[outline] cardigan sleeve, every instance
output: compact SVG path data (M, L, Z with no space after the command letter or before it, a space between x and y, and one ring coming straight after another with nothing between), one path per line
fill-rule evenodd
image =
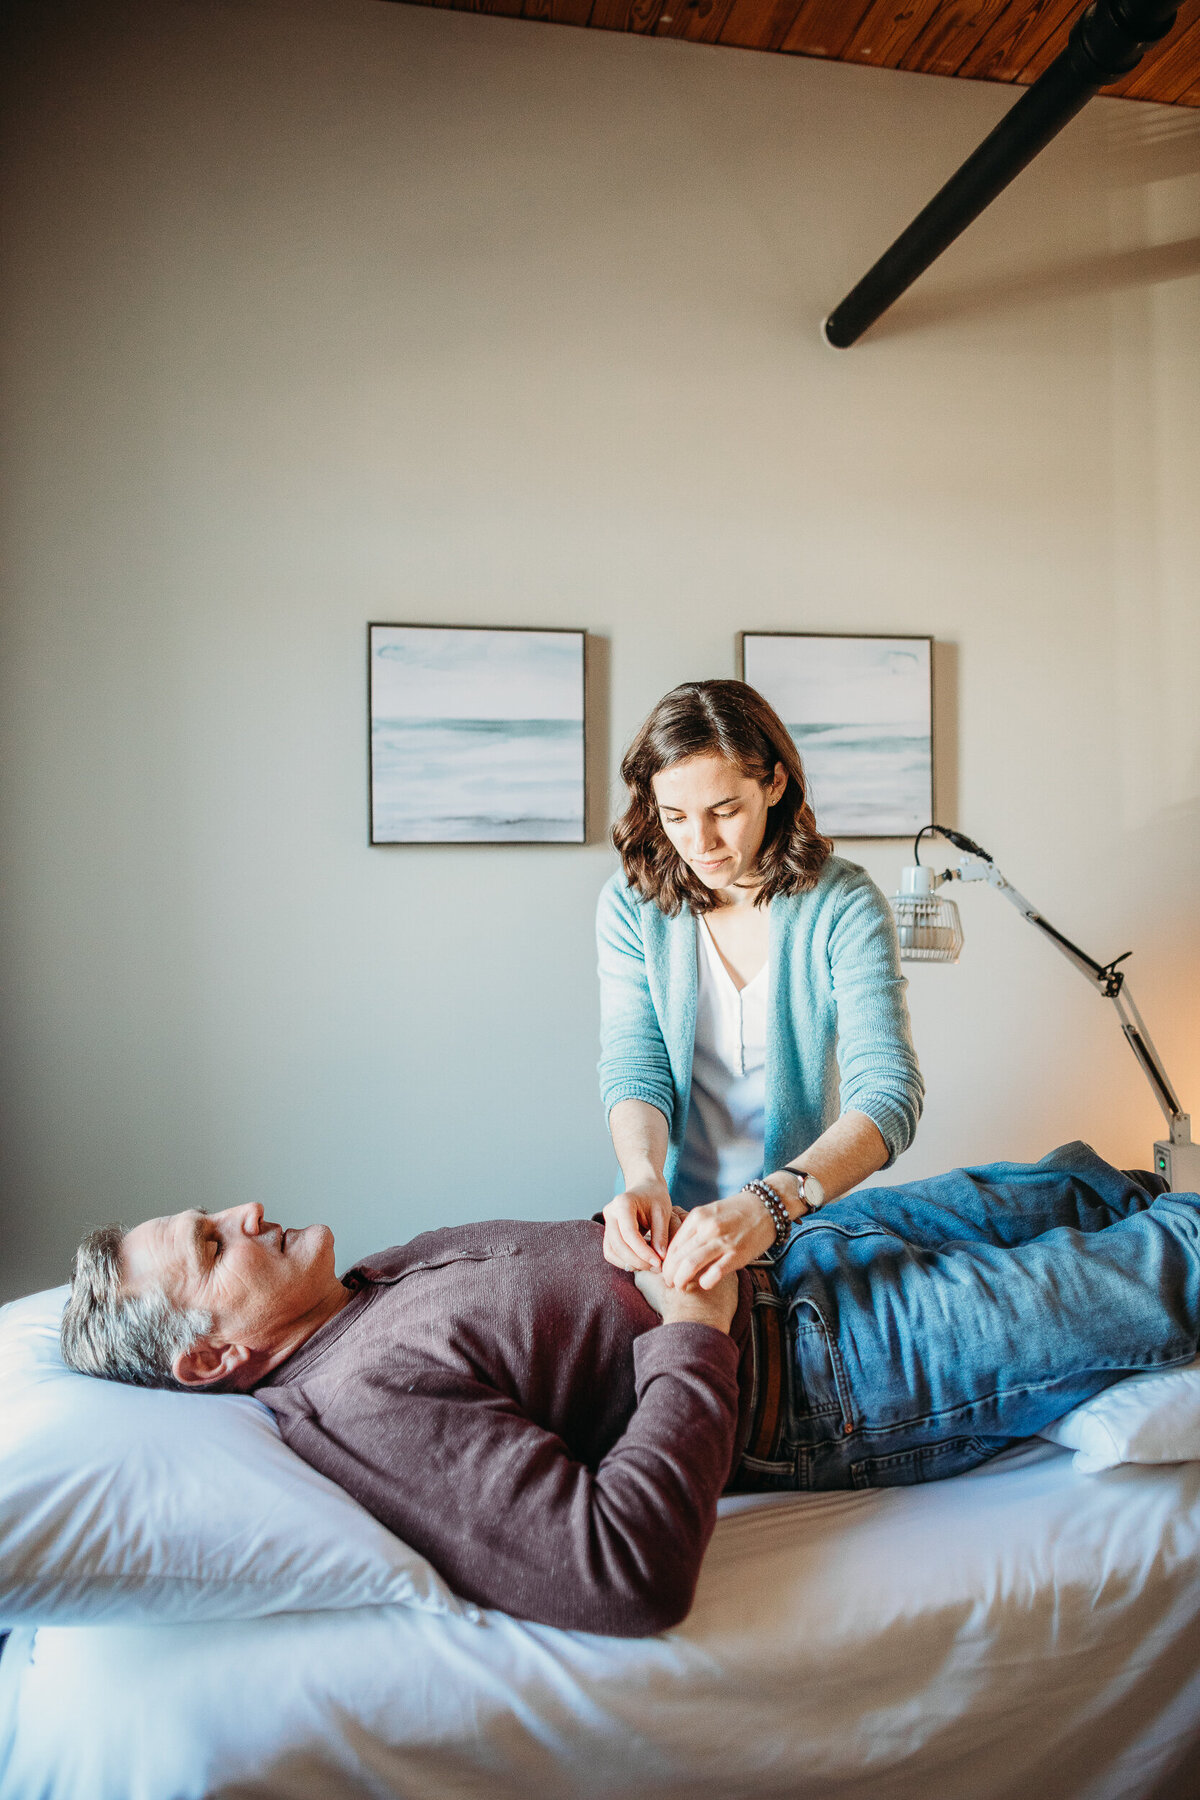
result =
M864 871L851 888L833 923L829 938L830 969L837 1010L837 1054L840 1076L840 1108L865 1113L878 1127L888 1149L887 1167L911 1144L922 1109L924 1086L912 1041L894 921L886 899Z
M676 1097L668 1054L650 989L643 940L635 904L617 876L601 892L596 923L601 1022L600 1090L606 1116L621 1099L638 1098L657 1108L671 1125Z

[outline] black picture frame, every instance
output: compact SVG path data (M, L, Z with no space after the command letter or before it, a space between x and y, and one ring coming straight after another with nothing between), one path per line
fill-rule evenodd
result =
M819 830L841 840L909 839L936 815L934 797L933 636L926 634L747 631L737 633L736 655L739 677L765 695L787 725L801 753Z

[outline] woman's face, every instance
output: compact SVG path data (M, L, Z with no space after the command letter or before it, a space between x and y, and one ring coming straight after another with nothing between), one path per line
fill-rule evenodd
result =
M773 781L769 787L742 773L723 757L711 753L689 757L658 772L651 783L663 831L679 855L707 887L717 891L740 885L753 886L758 855L764 839L769 809L783 794L787 778L782 764L776 764Z

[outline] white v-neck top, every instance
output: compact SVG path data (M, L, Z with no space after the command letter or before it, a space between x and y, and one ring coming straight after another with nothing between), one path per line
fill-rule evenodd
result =
M738 1192L746 1180L762 1175L765 1121L765 1053L769 983L766 963L740 992L722 960L703 916L695 921L698 985L690 1102L684 1138L672 1187L675 1203L687 1208Z

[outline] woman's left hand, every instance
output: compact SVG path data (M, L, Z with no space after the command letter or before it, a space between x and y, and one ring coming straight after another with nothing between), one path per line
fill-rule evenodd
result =
M667 1285L686 1290L698 1286L705 1290L715 1287L723 1277L755 1260L774 1245L777 1228L759 1196L744 1191L734 1196L692 1209L673 1236L660 1272Z

